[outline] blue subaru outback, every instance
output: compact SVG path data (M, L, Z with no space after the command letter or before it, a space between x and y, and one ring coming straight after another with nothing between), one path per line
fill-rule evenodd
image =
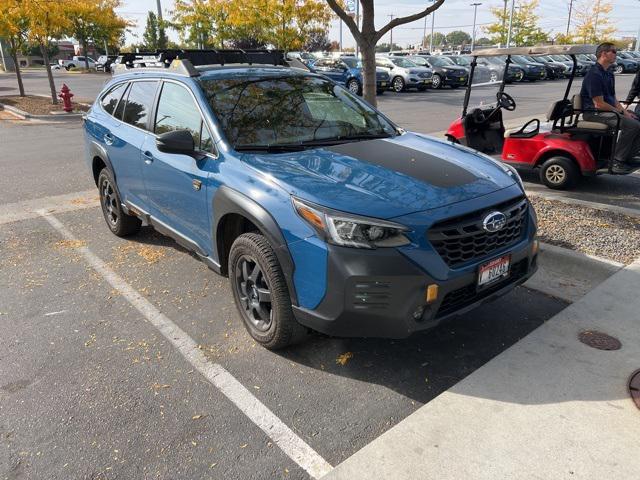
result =
M87 159L100 194L102 209L108 228L119 237L137 233L143 221L195 253L215 272L228 276L241 319L252 338L267 348L278 349L301 339L312 329L329 335L402 338L500 296L526 280L536 271L536 218L516 171L465 147L402 130L367 103L325 77L289 66L280 51L164 51L151 58L126 55L84 119Z

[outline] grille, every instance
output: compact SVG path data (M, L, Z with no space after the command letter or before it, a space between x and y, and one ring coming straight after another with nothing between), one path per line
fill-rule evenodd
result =
M427 72L422 72L418 74L419 79L420 78L431 78L432 74L433 73Z
M389 306L391 298L391 285L387 282L373 281L371 282L360 282L354 285L351 299L354 310L384 310Z
M528 260L524 259L512 265L509 277L491 286L481 290L478 290L475 283L466 286L448 293L444 298L435 317L437 319L445 316L490 295L509 284L517 281L526 275L528 268Z
M448 266L453 268L474 260L478 260L492 254L497 250L515 243L522 238L526 224L528 204L526 198L521 197L516 200L512 200L487 209L437 223L427 233L427 238ZM488 232L484 230L482 223L485 216L495 209L505 214L507 218L505 226L497 232Z

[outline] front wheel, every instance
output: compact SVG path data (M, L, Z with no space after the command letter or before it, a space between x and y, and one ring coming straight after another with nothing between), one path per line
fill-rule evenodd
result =
M398 76L393 79L392 86L393 90L397 93L399 93L405 90L405 82L403 78Z
M616 74L620 74L624 72L624 68L623 65L618 64L614 69L614 73Z
M75 65L74 64L70 64L65 67L67 71L68 71L73 68L75 68Z
M355 79L350 79L347 83L347 88L352 94L356 95L360 95L361 93L361 87L359 82Z
M432 87L435 89L440 89L442 86L442 79L440 75L438 74L434 74L432 78Z
M298 323L293 314L290 296L283 273L275 253L265 237L257 233L247 233L239 236L232 245L229 256L229 277L235 302L240 313L245 327L252 338L266 348L272 350L283 348L297 342L306 335L307 329Z
M573 187L578 181L580 174L578 169L572 160L566 157L559 156L553 157L545 161L541 167L540 172L540 178L543 184L549 188L559 190L564 190Z

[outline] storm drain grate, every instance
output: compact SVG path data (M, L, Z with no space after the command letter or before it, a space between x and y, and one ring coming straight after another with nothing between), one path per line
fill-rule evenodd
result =
M591 330L581 331L578 337L581 342L593 348L604 350L619 350L621 347L621 342L616 338L601 332Z
M630 378L629 385L629 391L632 399L638 408L640 409L640 370L635 371Z

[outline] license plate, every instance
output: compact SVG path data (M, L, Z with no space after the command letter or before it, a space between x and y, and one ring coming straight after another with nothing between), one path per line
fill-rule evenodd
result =
M387 86L387 82L381 82L381 86L383 87Z
M510 255L506 255L492 260L480 266L478 278L478 286L484 286L493 283L509 276L510 268Z
M427 79L426 79L422 81L424 82L423 83L427 84L431 81Z

